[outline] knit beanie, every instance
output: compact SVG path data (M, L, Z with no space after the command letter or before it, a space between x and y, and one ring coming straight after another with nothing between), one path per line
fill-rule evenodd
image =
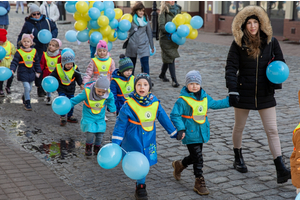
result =
M62 44L61 40L60 40L56 38L52 38L51 41L53 40L57 42L59 46L59 48L60 48Z
M61 58L61 62L63 67L66 65L64 64L71 63L75 63L75 56L70 52L68 51L64 53L63 54Z
M35 4L34 3L30 3L29 6L29 11L30 15L35 12L40 12L40 10L39 6L38 6Z
M94 85L95 88L99 89L103 89L107 92L102 96L104 98L108 98L109 94L108 90L110 85L110 83L106 76L105 76L101 74L100 75L96 81Z
M252 16L248 16L242 25L241 29L242 27L242 30L244 30L246 26L249 19L254 19L258 21L260 24L259 18L255 15L250 15Z
M152 84L150 76L146 73L141 73L137 75L134 82L134 89L136 89L136 85L137 83L140 79L144 79L148 81L149 87L149 92L151 90L152 86Z
M126 55L122 54L118 57L120 58L119 63L119 72L122 73L126 71L126 70L133 69L133 64L130 58L124 56Z
M25 34L25 32L22 36L22 37L21 41L26 38L30 39L32 44L33 42L34 37L33 34Z
M98 50L99 49L106 49L108 52L108 47L106 41L102 40L101 39L97 45L96 49Z
M7 36L7 31L4 29L0 29L0 41L2 42L6 42L7 39L6 34Z
M202 82L202 78L199 71L193 70L191 71L189 71L186 75L186 85L187 87L189 83L198 83L200 86Z

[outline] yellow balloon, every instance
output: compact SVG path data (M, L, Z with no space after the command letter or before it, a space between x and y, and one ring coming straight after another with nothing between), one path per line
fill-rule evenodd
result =
M188 26L190 32L191 32L193 28L192 27L190 24L183 24L187 26Z
M118 37L114 37L115 33L115 31L113 28L107 37L109 41L114 42L117 38Z
M108 17L107 17L103 15L104 16L100 16L97 21L97 22L100 27L104 27L108 25L109 24L109 20Z
M175 17L172 19L173 24L174 23L176 27L176 29L180 26L176 24Z
M82 30L86 29L87 25L87 22L83 20L79 20L75 22L74 27L77 31L84 31Z
M192 18L190 14L186 13L183 14L183 15L185 19L185 24L189 24L191 19Z
M97 32L99 30L97 29L91 29L89 32L89 37L93 32Z
M104 36L105 36L109 35L111 31L111 27L108 25L104 27L101 27L99 32Z
M124 14L121 18L121 20L126 19L131 23L133 18L132 19L132 15L127 13L128 14Z
M82 19L81 13L77 12L76 11L73 15L73 18L77 21Z
M88 12L89 7L87 3L84 1L78 1L75 6L78 12L83 13L84 13Z
M187 37L188 38L193 40L193 39L197 38L198 34L198 33L197 29L192 29Z
M95 1L90 1L89 4L89 8L92 8Z
M108 42L108 38L107 37L103 37L103 39L101 40L104 40L107 44Z
M185 17L181 14L177 14L174 19L175 22L174 23L179 26L184 24L185 22Z
M83 14L81 14L83 20L88 21L92 20L91 19L88 14L88 12L87 12Z
M115 19L117 19L117 20L121 18L123 14L123 12L120 8L116 8L114 9L115 13Z

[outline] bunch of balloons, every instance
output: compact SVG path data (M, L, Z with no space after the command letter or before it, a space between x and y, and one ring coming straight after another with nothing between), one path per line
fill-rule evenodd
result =
M179 45L183 45L185 42L187 37L189 39L193 39L197 38L198 34L197 28L198 29L200 29L203 25L203 19L199 16L197 16L191 17L191 15L187 13L182 13L184 14L178 14L173 18L172 22L167 22L165 25L165 29L168 33L172 34L171 38L173 42Z
M73 16L76 21L74 27L76 31L70 30L66 32L65 37L69 42L76 42L74 41L86 42L89 40L91 46L95 47L100 40L104 40L108 45L108 50L112 49L112 43L118 39L123 40L127 39L128 34L127 31L129 31L131 27L132 17L130 14L124 14L123 16L123 11L119 8L114 8L114 4L113 1L66 1L65 8L69 13L73 13Z
M267 77L269 80L271 82L275 84L280 84L284 82L288 78L289 74L289 69L287 65L284 62L280 61L272 61L268 66L266 72Z

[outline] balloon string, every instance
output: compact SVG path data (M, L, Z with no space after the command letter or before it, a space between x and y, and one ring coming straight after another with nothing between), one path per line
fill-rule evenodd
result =
M127 155L127 152L120 146L120 147Z

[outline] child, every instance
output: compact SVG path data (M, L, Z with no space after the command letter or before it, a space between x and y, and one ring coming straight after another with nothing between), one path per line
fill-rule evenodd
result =
M49 43L47 50L47 52L44 52L41 59L40 63L41 69L43 72L43 78L47 77L48 76L53 72L56 67L56 63L57 64L61 63L61 57L59 49L60 48L62 44L60 40L56 38L53 38ZM46 104L49 105L51 105L51 93L49 92L47 92Z
M6 51L6 56L0 62L0 66L4 66L8 68L10 68L11 63L13 59L13 55L15 55L16 51L16 49L14 45L9 41L7 39L6 34L7 36L7 31L4 29L0 29L0 46L2 46ZM12 75L7 81L6 85L5 90L7 94L11 94L11 90L10 89L14 76ZM3 90L3 85L4 81L0 81L0 97L1 97L5 96Z
M111 90L114 95L115 104L117 108L117 116L119 112L125 101L129 98L128 96L134 89L134 77L132 74L133 68L133 64L130 58L124 56L126 55L122 54L120 56L119 65L119 69L117 69L113 72L112 76L111 87L110 85Z
M39 60L37 52L35 48L30 47L34 45L33 40L34 36L31 34L23 34L20 43L20 49L18 49L11 63L10 68L10 70L11 68L13 75L18 67L17 76L18 81L22 81L24 88L24 94L22 97L23 102L25 109L26 110L31 111L32 109L30 101L30 94L32 87L33 81L35 80L35 76L39 77L41 72L42 72L39 64Z
M176 102L170 115L171 120L177 129L178 131L178 137L184 137L181 143L186 144L190 155L184 158L182 161L178 160L172 163L174 170L173 174L176 180L180 180L182 171L189 165L193 164L195 179L194 191L201 195L208 195L209 193L208 189L206 188L202 170L203 166L202 148L204 143L208 142L210 135L209 123L207 117L207 111L209 108L216 109L220 109L229 107L229 98L227 97L221 100L213 100L201 87L201 83L202 79L199 71L192 70L186 74L186 85L182 88L179 99Z
M134 84L134 91L129 96L129 98L122 107L117 118L112 137L112 142L118 144L127 152L134 151L140 152L147 157L151 166L157 163L156 130L155 121L156 117L158 120L172 138L177 136L176 130L156 97L150 92L151 88L151 80L149 75L145 73L137 74ZM145 181L146 177L137 181L135 195L136 199L147 199L147 195Z
M75 58L73 54L71 52L67 51L67 52L63 53L61 60L61 64L57 64L55 69L54 70L50 75L55 77L59 82L59 86L57 90L59 96L66 96L70 99L74 97L75 89L76 89L76 85L75 80L82 90L84 89L84 84L82 83L82 79L80 73L80 72L77 66L74 62ZM61 115L60 120L60 124L61 126L65 126L67 122L67 121L72 123L78 123L77 119L73 117L73 112L74 108L71 108L70 112L67 115L67 120L65 115Z
M75 97L71 98L72 107L84 100L84 103L82 112L81 127L82 132L87 132L86 146L85 155L89 158L92 154L92 146L94 142L94 134L96 138L94 146L94 155L97 155L100 149L103 136L106 129L106 124L104 119L105 115L105 108L107 104L109 111L115 113L116 109L114 102L113 94L110 92L108 79L104 76L100 75L96 82L92 82L92 84L86 84L84 89L81 94L79 94Z
M108 49L106 42L104 40L100 40L96 48L96 53L95 57L91 60L86 70L86 76L83 77L83 82L84 84L90 81L91 78L93 78L93 81L97 80L98 76L101 74L107 77L110 82L113 71L115 70L115 63L113 59L109 56Z

